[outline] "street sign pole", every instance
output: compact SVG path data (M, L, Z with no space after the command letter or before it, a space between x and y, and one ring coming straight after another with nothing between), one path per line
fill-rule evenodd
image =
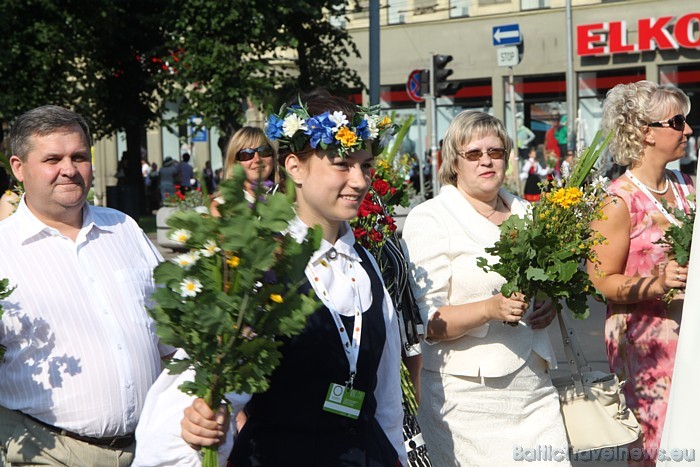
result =
M435 80L431 78L430 93L429 100L432 119L430 127L431 135L430 141L432 145L430 153L431 155L432 189L432 196L436 197L439 191L438 168L437 154L438 148L437 123L437 104L436 91L434 87ZM434 62L433 57L434 53L431 52L430 57L430 76L433 77L435 76Z
M419 195L421 201L425 200L425 194L424 189L425 179L423 170L425 165L424 158L424 146L423 144L421 126L422 128L421 109L420 103L416 102L416 116L417 128L418 136L417 134L416 155L418 160L419 170L419 180L420 186Z
M513 130L513 146L516 157L514 162L513 173L519 197L522 193L522 189L520 177L520 160L518 152L518 133L516 111L514 84L514 70L512 66L509 69L509 76L508 80L509 84L509 92L511 112L511 123Z

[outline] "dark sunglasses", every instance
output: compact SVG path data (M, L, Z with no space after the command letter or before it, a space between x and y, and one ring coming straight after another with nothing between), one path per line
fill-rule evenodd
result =
M683 131L685 127L686 121L686 117L680 114L673 117L666 121L663 121L647 123L647 126L652 127L668 127L673 129L677 131Z
M256 152L262 157L267 158L272 156L273 152L272 148L268 145L264 145L256 148L244 148L238 151L237 155L237 159L244 162L251 160L254 158Z
M482 154L486 154L492 159L501 159L505 158L506 152L505 148L491 148L486 151L475 149L458 153L459 156L473 162L481 160Z

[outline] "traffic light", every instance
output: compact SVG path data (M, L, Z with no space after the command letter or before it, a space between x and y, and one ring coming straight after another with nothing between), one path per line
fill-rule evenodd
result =
M438 97L448 95L452 95L456 93L458 86L456 83L447 83L447 78L453 74L453 70L446 67L448 63L452 61L453 57L449 55L434 54L432 58L433 64L432 90L434 97Z

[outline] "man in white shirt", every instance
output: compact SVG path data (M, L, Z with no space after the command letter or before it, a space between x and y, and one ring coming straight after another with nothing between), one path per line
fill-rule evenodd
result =
M119 211L87 205L86 199L92 181L91 136L85 120L76 113L56 106L43 106L28 112L17 118L10 135L12 154L10 161L16 179L24 183L25 193L15 214L0 223L0 278L7 278L17 289L1 303L4 313L0 322L0 345L7 350L0 366L0 465L38 464L57 465L129 466L135 449L134 434L147 391L161 371L161 359L172 353L174 349L159 344L154 325L146 310L154 285L151 271L163 259L134 221Z

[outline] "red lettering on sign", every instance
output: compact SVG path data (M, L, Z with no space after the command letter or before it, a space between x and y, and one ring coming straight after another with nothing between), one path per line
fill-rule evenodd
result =
M700 13L692 13L679 18L674 27L674 33L679 45L686 48L696 48L700 47L700 32L693 37L694 24L700 24Z
M627 52L633 52L637 49L635 44L627 44L627 27L625 21L609 22L609 49L611 54Z
M599 55L608 53L606 46L597 46L596 44L602 43L605 44L605 33L597 33L594 31L607 30L607 23L594 23L596 24L583 25L577 26L577 52L579 56Z
M694 12L678 17L673 25L674 17L666 16L658 18L642 18L637 21L638 42L634 44L627 44L627 27L625 21L615 21L608 23L597 23L577 26L577 52L579 56L583 56L628 53L639 51L668 50L682 48L700 49L700 12Z
M677 49L678 45L673 37L666 27L673 17L668 16L657 19L651 18L645 18L638 21L639 30L638 35L639 50L645 51L658 49L663 50Z

